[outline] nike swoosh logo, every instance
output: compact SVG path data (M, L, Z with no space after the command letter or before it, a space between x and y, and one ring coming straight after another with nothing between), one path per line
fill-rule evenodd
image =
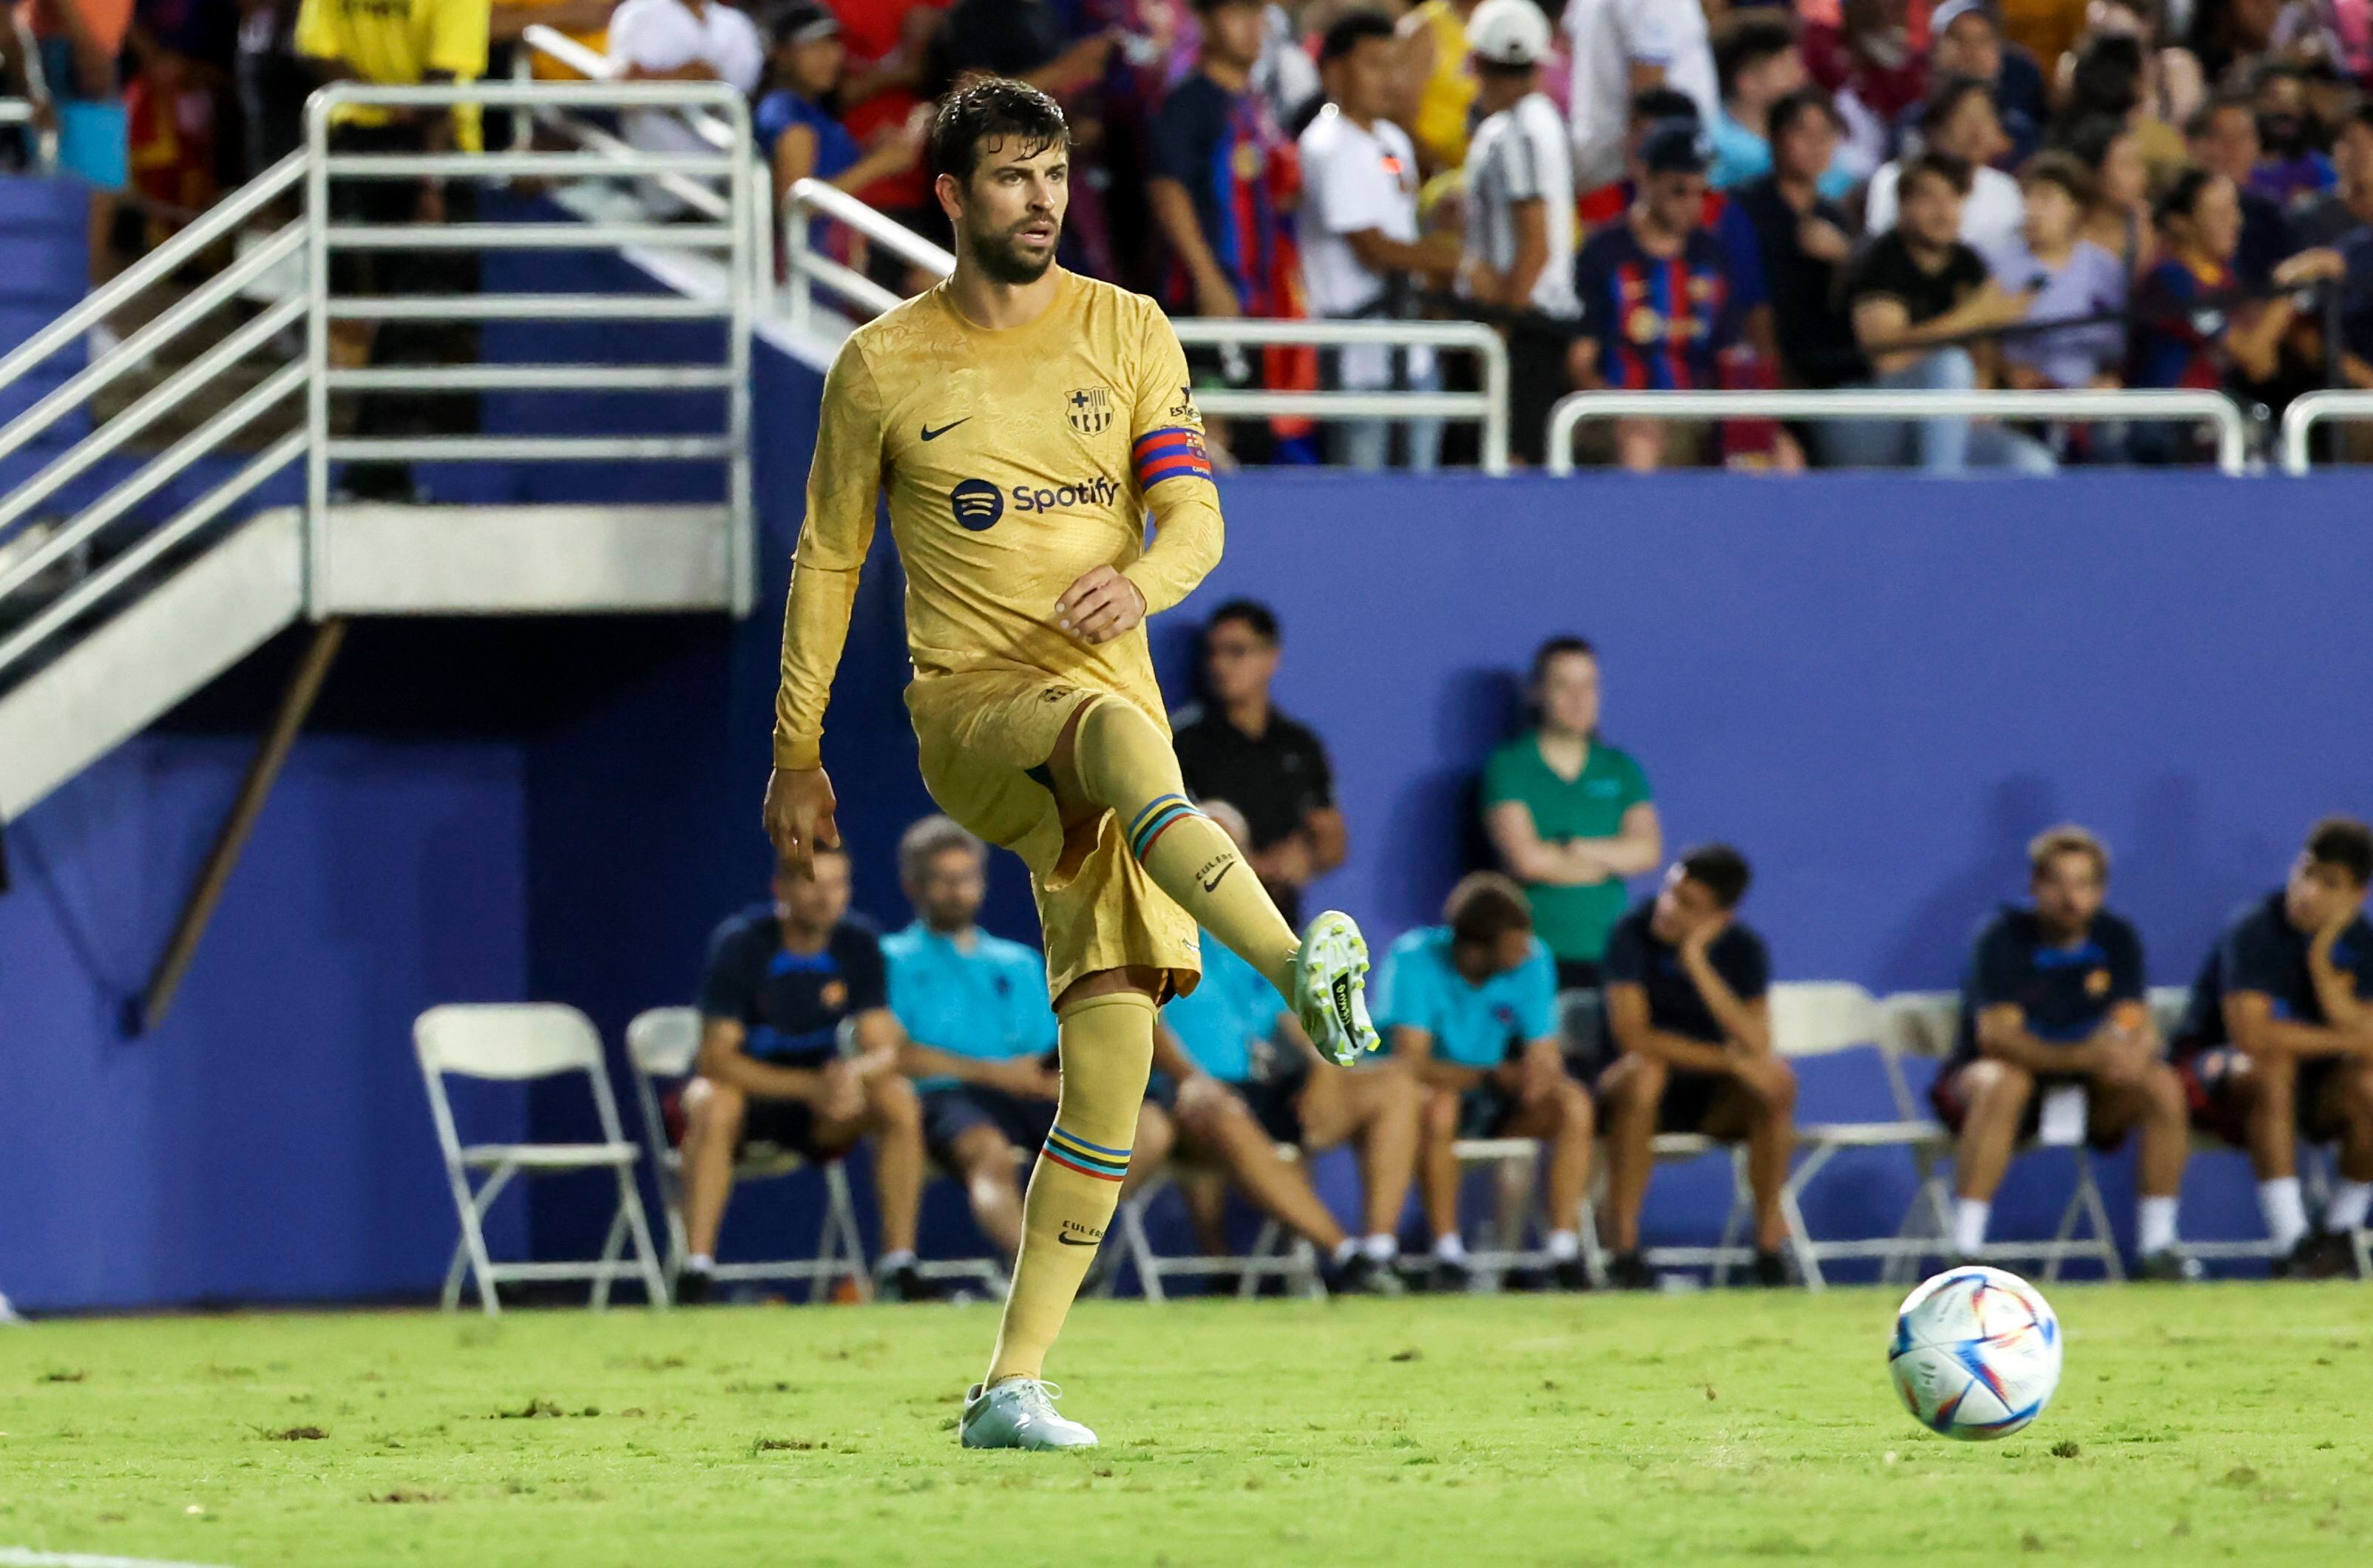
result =
M1061 1244L1078 1247L1093 1247L1098 1244L1096 1240L1076 1237L1068 1233L1058 1232L1058 1239Z
M921 429L921 440L927 443L932 441L964 423L967 423L970 416L965 417L934 429L926 424Z
M1209 881L1201 884L1203 890L1209 893L1214 892L1237 862L1232 861L1221 868Z

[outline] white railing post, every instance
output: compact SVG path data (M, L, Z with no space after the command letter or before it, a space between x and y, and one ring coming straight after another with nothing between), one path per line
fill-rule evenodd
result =
M303 597L309 618L319 620L328 584L329 427L329 189L327 128L332 99L317 92L306 103L305 208L308 307L306 341L305 504L302 552Z
M2313 462L2309 439L2315 424L2327 421L2361 421L2373 419L2373 391L2355 389L2328 389L2308 392L2292 401L2285 412L2280 429L2280 459L2283 472L2298 477L2310 471Z

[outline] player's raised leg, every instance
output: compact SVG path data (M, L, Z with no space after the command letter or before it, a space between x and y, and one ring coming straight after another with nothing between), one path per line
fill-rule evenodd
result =
M1171 740L1147 714L1126 700L1108 699L1085 705L1066 727L1050 764L1058 799L1070 820L1079 804L1117 814L1130 851L1150 878L1204 929L1256 968L1284 997L1321 1051L1341 1065L1381 1045L1367 1011L1364 995L1368 949L1356 925L1347 915L1328 911L1313 920L1299 941L1226 832L1188 801Z
M967 1447L1063 1448L1093 1446L1094 1433L1055 1413L1043 1365L1113 1216L1131 1161L1131 1145L1152 1057L1158 973L1106 970L1076 982L1059 1002L1061 1087L1055 1124L1040 1152L1025 1200L1022 1245L992 1362L982 1383L968 1391L960 1427L961 1442Z

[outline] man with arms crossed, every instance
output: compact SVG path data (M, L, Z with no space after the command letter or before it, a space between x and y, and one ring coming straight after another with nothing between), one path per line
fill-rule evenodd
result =
M1154 303L1053 264L1068 200L1068 125L1054 100L1019 83L989 78L944 100L929 144L936 195L956 232L957 266L950 279L852 332L828 371L787 610L766 830L793 865L838 842L833 789L820 762L823 719L883 492L906 577L906 607L915 678L906 693L925 784L947 814L982 839L1016 850L1032 870L1059 1037L1059 1106L1025 1198L1023 1242L988 1373L967 1395L958 1431L965 1446L1089 1446L1095 1434L1054 1412L1042 1365L1114 1212L1149 1072L1158 1005L1200 979L1198 926L1238 953L1284 996L1323 1052L1344 1063L1379 1044L1364 1006L1365 945L1348 916L1322 912L1297 939L1230 839L1186 799L1144 631L1145 618L1184 599L1219 557L1222 527L1182 351Z
M2147 1006L2143 946L2133 926L2103 907L2110 862L2105 845L2083 827L2064 825L2040 834L2029 845L2031 908L2003 908L1979 933L1965 979L1958 1039L1931 1093L1941 1118L1956 1135L1956 1210L1951 1250L1965 1260L1981 1255L1993 1196L2017 1144L2040 1130L2045 1098L2064 1086L2085 1090L2087 1136L2105 1152L2139 1127L2137 1246L2142 1275L2169 1281L2199 1277L2199 1267L2177 1247L2177 1207L2189 1141L2181 1083L2165 1060Z
M2363 914L2368 881L2373 881L2373 829L2337 816L2316 824L2283 887L2242 910L2227 928L2197 980L2174 1050L2197 1127L2249 1151L2279 1273L2328 1278L2354 1268L2347 1234L2364 1225L2373 1195L2373 926ZM2300 1136L2340 1143L2340 1177L2318 1230L2309 1230L2297 1174L2297 1144Z

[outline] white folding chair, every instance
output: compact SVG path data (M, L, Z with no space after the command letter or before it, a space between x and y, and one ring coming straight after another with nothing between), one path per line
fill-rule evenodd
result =
M661 1105L660 1083L689 1078L696 1063L702 1029L701 1016L695 1007L673 1006L647 1009L629 1023L626 1039L640 1109L663 1203L669 1239L667 1268L671 1281L681 1272L686 1249L682 1156L669 1138ZM719 1262L710 1277L719 1282L792 1280L809 1283L820 1297L836 1280L848 1278L860 1300L871 1294L856 1212L843 1163L836 1158L818 1164L825 1191L825 1209L818 1249L812 1258L771 1261ZM787 1177L808 1164L800 1155L763 1142L745 1144L734 1169L735 1184Z
M2090 1259L2100 1264L2109 1281L2123 1281L2125 1272L2098 1183L2093 1155L2080 1132L2071 1147L2074 1173L2072 1191L2054 1236L2048 1241L1989 1243L1981 1252L1981 1259L2040 1261L2046 1282L2056 1281L2066 1260ZM1959 1026L1960 1000L1955 992L1900 993L1888 999L1887 1006L1899 1029L1899 1043L1904 1054L1928 1056L1941 1063L1950 1055ZM1907 1243L1916 1239L1924 1244L1901 1258L1908 1266L1933 1253L1941 1255L1950 1234L1950 1197L1940 1169L1933 1167L1923 1173L1923 1193L1932 1222L1923 1236L1905 1235ZM2015 1156L2051 1144L2030 1139L2015 1151ZM1951 1141L1946 1137L1944 1147L1949 1155Z
M1266 1216L1249 1252L1239 1257L1165 1256L1151 1247L1144 1218L1153 1199L1167 1188L1177 1185L1176 1175L1187 1167L1174 1158L1120 1203L1116 1218L1125 1256L1138 1274L1141 1292L1148 1301L1166 1301L1165 1279L1234 1274L1239 1280L1236 1295L1244 1299L1257 1296L1262 1280L1278 1277L1295 1294L1306 1296L1324 1295L1315 1251L1302 1237L1289 1237L1278 1222ZM1301 1151L1287 1144L1276 1145L1280 1157L1298 1162ZM1116 1267L1105 1276L1103 1294L1109 1295L1120 1272Z
M592 1283L591 1306L604 1308L614 1278L638 1277L651 1307L663 1309L669 1301L633 1174L639 1151L623 1134L597 1032L589 1018L572 1007L551 1005L485 1005L434 1006L416 1019L413 1036L462 1229L440 1302L449 1312L458 1306L465 1272L473 1278L483 1308L490 1316L499 1314L498 1286L505 1280L587 1280ZM607 1168L616 1180L617 1202L600 1261L493 1262L481 1222L513 1178ZM510 1082L542 1078L567 1072L583 1072L590 1081L603 1142L593 1144L461 1144L443 1081L446 1074ZM631 1238L635 1260L621 1260L621 1249ZM473 1191L472 1172L491 1172Z

